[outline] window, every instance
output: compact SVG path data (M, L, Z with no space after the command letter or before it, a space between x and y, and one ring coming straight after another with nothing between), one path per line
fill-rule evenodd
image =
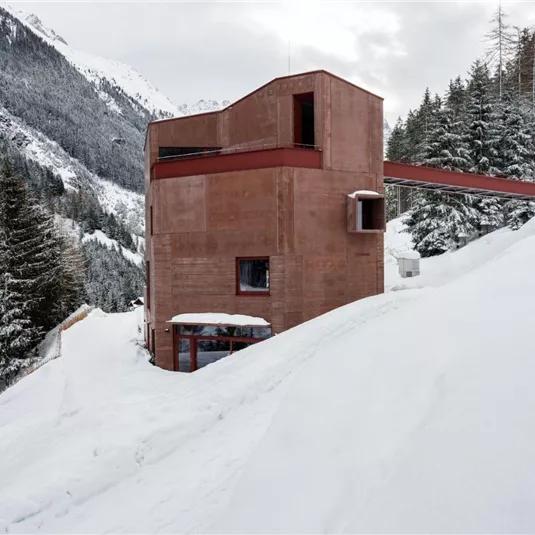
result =
M294 95L293 101L294 117L294 143L302 146L305 148L314 148L315 144L314 119L314 92L306 93Z
M179 336L207 336L231 338L235 337L242 338L266 339L271 336L271 327L249 326L233 326L211 325L205 325L179 324L177 327L177 332Z
M383 195L375 194L372 196L364 192L360 195L349 195L347 199L347 228L348 232L384 232L385 228L385 203Z
M236 281L237 289L237 294L248 295L269 294L270 283L269 278L269 258L237 258L237 277Z
M196 362L192 372L209 364L217 361L229 355L231 350L231 344L230 340L213 340L197 339L196 342L197 346L196 351Z
M188 373L194 371L271 337L271 327L247 326L201 325L179 324L174 326L174 338L173 345L175 353L175 370Z
M147 310L150 310L151 304L151 287L150 266L150 261L146 261L146 306Z

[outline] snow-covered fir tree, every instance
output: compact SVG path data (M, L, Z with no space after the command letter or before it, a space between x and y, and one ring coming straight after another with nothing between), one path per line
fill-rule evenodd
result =
M52 215L45 210L29 192L26 183L14 174L10 164L5 160L0 167L0 375L5 383L9 383L20 368L24 366L30 350L35 347L42 334L60 322L81 303L84 273L84 267L80 256L66 239L61 237L56 229Z
M533 133L530 122L526 120L522 107L523 101L519 98L514 96L511 90L505 90L500 107L500 115L502 138L499 147L503 175L510 179L528 181L534 181L534 158L535 152L533 144ZM507 203L505 207L506 220L508 225L515 230L519 228L535 215L535 203L515 200Z
M496 100L492 92L492 86L488 67L478 59L473 65L470 71L470 77L467 88L466 118L467 122L467 137L472 163L469 171L478 174L494 176L503 176L501 156L499 148L502 137L502 132ZM473 203L479 214L478 230L498 228L503 224L503 209L502 204L497 198L475 198Z
M498 149L500 138L500 133L496 127L496 117L494 107L494 98L491 91L491 83L489 71L485 64L478 60L473 65L469 74L470 78L467 89L466 119L467 123L467 138L470 150L472 163L469 172L486 175L496 175L500 173L500 169L495 165L498 157Z
M521 107L521 100L513 97L512 93L508 91L504 93L502 101L499 106L499 117L501 138L498 145L499 158L501 165L501 174L508 178L519 180L533 181L533 161L534 157L533 136L529 123L526 122L524 114Z
M53 313L54 304L62 298L58 293L59 281L61 273L61 254L60 245L51 215L47 214L28 193L27 187L21 178L14 176L10 164L4 164L4 170L0 177L0 201L2 217L1 224L5 231L8 254L7 267L12 276L12 284L15 291L24 296L28 312L33 325L46 329L53 327L58 319Z
M472 234L475 230L473 222L477 220L477 212L470 204L463 202L462 196L445 194L432 192L418 198L413 209L409 213L406 223L416 250L420 253L422 257L427 257L441 254L457 246L461 237Z
M405 122L399 121L389 143L387 155L391 160L519 180L535 181L535 150L533 144L535 137L535 33L530 29L517 29L515 42L504 21L505 15L501 7L493 22L491 54L488 58L495 67L495 75L491 76L487 63L479 60L472 65L466 85L459 76L451 81L441 106L438 98L432 98L429 89L425 91L422 103L416 111L409 111ZM495 198L469 197L423 192L413 193L409 225L416 246L424 256L438 254L456 245L459 236L481 233L507 224L512 228L518 228L535 215L535 203L511 201L506 204ZM387 203L399 203L399 198L387 194Z
M9 384L24 366L28 352L35 344L39 334L38 330L32 325L27 308L25 297L17 291L17 287L13 283L13 276L10 270L9 253L5 228L0 224L0 390ZM0 216L3 220L2 207L0 203Z
M409 209L410 195L408 188L402 188L398 186L389 185L385 185L385 193L387 208L387 220L391 220L399 215ZM407 161L407 148L406 143L407 141L405 128L401 119L399 117L389 137L386 155L388 161L399 162Z
M386 154L387 160L395 162L403 162L407 157L407 153L405 129L402 119L399 117L389 137Z

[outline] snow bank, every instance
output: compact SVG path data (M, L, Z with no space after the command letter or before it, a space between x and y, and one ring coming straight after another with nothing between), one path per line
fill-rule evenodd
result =
M312 360L298 374L260 444L247 463L230 504L212 526L216 532L309 533L313 532L384 533L532 532L535 528L535 512L531 505L535 497L535 450L531 447L535 436L532 343L533 305L523 297L534 292L535 234L533 224L524 241L517 234L517 243L483 266L438 289L425 292L420 299L333 341L329 353ZM325 374L325 360L336 355L336 364ZM514 318L502 312L515 310Z
M535 223L530 223L517 232L499 231L450 255L437 258L432 287L395 291L347 305L190 374L177 374L152 367L139 343L142 330L141 311L109 315L96 312L64 333L62 358L54 360L0 396L0 530L11 533L46 532L214 533L423 532L535 532L534 499L535 441L532 334L535 312L528 297L535 292ZM438 268L439 259L458 268ZM392 251L405 245L391 242Z
M385 291L442 286L479 268L503 254L508 248L527 237L531 236L535 231L535 218L515 232L509 228L502 228L469 243L459 250L447 252L442 255L420 260L420 276L408 279L401 278L397 270L397 262L395 258L400 251L405 251L412 247L409 234L404 231L403 215L402 217L387 224L387 232L385 236Z
M168 323L199 324L213 325L258 326L268 326L270 325L265 319L246 315L219 313L188 313L176 315Z

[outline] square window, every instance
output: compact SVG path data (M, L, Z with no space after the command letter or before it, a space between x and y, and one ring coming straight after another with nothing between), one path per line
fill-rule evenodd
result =
M269 258L237 258L237 294L248 295L269 294Z

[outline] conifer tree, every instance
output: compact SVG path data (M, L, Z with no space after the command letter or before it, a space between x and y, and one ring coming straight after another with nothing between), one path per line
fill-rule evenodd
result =
M445 106L437 112L434 128L429 137L429 141L423 162L424 165L456 171L466 171L470 166L470 154L460 126L460 122L455 120L454 112Z
M514 230L517 230L535 216L535 203L527 201L511 201L506 205L507 217L507 223L510 228Z
M408 154L406 134L404 125L402 120L399 117L392 131L388 143L386 154L387 160L395 162L402 162L411 161ZM391 220L399 215L409 209L410 191L406 188L400 188L399 186L385 185L385 192L387 207L387 220Z
M387 160L395 162L402 162L408 160L407 155L405 128L400 117L398 119L393 129L389 138L386 154Z
M466 119L467 123L467 138L472 164L469 171L473 173L494 176L503 176L502 165L499 148L502 137L501 123L499 119L499 113L492 95L489 71L486 65L477 60L471 68L467 91ZM503 224L503 209L500 201L494 198L477 198L472 202L479 214L478 230L480 231L485 228L497 228Z
M7 260L7 270L11 275L10 284L14 292L22 298L30 320L35 327L48 329L54 326L58 318L53 311L61 296L59 292L59 280L61 273L61 249L52 216L45 212L28 192L27 187L21 179L13 175L10 165L5 163L0 176L0 212L2 219L0 223L4 230L6 238Z
M478 60L473 65L470 71L470 77L467 89L466 119L467 123L467 139L471 155L472 165L470 169L471 173L494 175L499 174L500 170L494 166L497 155L497 146L499 142L499 134L496 130L496 121L490 83L490 78L487 66Z
M499 158L501 165L501 172L505 177L520 180L533 181L533 161L534 155L533 138L531 130L525 121L524 116L521 110L521 103L518 97L514 98L510 92L506 92L500 107L501 137L498 147Z
M420 253L422 257L427 257L441 254L457 246L459 239L463 234L468 235L472 234L475 230L473 222L477 219L477 212L469 203L463 202L463 196L431 192L419 197L414 207L409 213L406 223L416 250Z
M0 387L9 385L13 379L25 365L28 352L35 344L39 335L38 331L32 326L23 296L18 293L14 284L12 275L9 270L9 254L4 226L0 225Z

